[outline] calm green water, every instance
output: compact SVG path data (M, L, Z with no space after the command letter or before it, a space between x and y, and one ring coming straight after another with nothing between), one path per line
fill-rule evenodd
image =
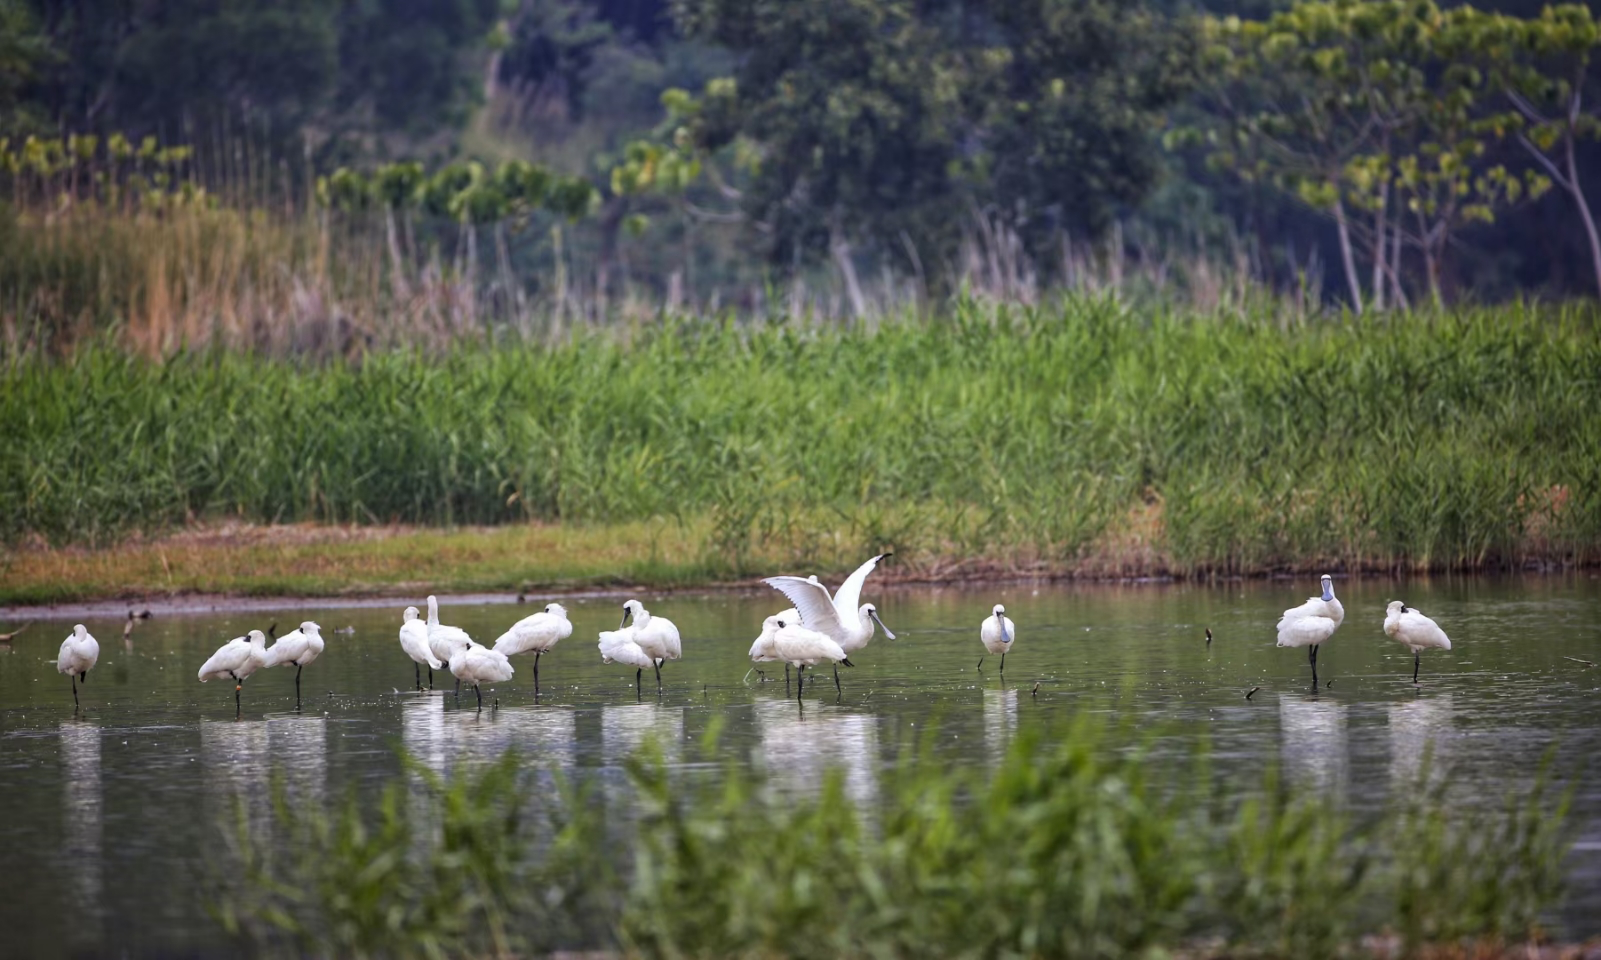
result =
M686 658L664 668L665 693L634 690L632 669L601 665L593 637L618 625L621 597L569 601L575 634L541 662L542 698L535 704L528 661L492 694L500 707L477 712L471 697L411 693L413 668L396 643L400 608L321 608L159 617L141 624L125 648L119 619L87 622L103 649L75 717L68 682L51 663L73 620L36 622L0 659L0 920L8 955L31 956L220 953L227 949L205 911L205 889L228 856L219 824L240 796L263 825L270 781L279 771L297 802L318 803L395 776L399 746L446 774L516 744L529 763L602 779L608 804L629 805L622 760L650 734L663 738L674 758L718 716L727 722L719 748L767 768L790 791L812 790L828 765L844 766L851 794L869 805L904 736L936 724L953 763L984 765L1015 730L1082 707L1131 717L1161 734L1155 763L1179 766L1201 737L1210 741L1223 779L1251 789L1269 762L1358 808L1374 809L1416 773L1428 744L1453 778L1453 803L1492 803L1530 776L1553 744L1562 777L1576 785L1572 895L1559 921L1569 937L1601 934L1600 672L1562 658L1601 659L1601 578L1587 574L1550 578L1340 582L1347 621L1319 655L1324 688L1312 693L1304 652L1274 648L1278 612L1315 592L1314 579L1216 586L996 587L868 592L900 640L876 639L843 674L843 696L823 673L798 705L778 682L758 683L744 656L764 616L785 605L776 594L642 600L681 627ZM328 650L303 676L304 702L296 712L292 669L258 675L246 684L243 719L235 720L231 686L195 680L198 665L224 640L276 620L282 633L304 618L322 623ZM1436 619L1454 639L1454 651L1425 655L1421 688L1410 684L1411 656L1382 634L1383 604L1401 597ZM994 602L1006 603L1019 635L1003 681L992 657L978 674L978 625ZM532 607L446 601L441 618L488 642Z

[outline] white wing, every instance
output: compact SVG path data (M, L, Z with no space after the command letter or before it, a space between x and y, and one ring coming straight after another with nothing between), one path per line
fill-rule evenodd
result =
M437 670L443 668L443 663L433 654L428 642L426 624L419 619L405 622L400 630L399 637L402 647L409 657L415 661L428 664L431 668Z
M763 582L784 594L794 605L806 627L822 633L839 642L846 634L834 602L829 598L828 591L820 584L812 580L791 576L766 578Z
M881 560L890 554L881 554L864 563L852 573L835 593L833 603L839 611L850 611L854 616L859 608L862 589L867 578ZM811 624L807 624L814 629L820 629Z
M1451 650L1451 641L1436 622L1412 608L1400 616L1399 639L1410 646L1417 647Z
M308 641L302 630L296 629L278 639L266 652L263 667L292 666L306 651Z

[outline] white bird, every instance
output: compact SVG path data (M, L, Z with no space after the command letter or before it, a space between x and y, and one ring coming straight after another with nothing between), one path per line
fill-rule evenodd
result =
M1390 638L1407 647L1414 655L1414 685L1418 682L1421 652L1425 649L1439 649L1448 651L1452 649L1451 641L1435 621L1413 608L1409 608L1401 601L1391 601L1387 607L1383 629Z
M233 678L236 683L236 713L240 708L240 695L243 681L266 663L266 635L260 630L250 630L247 637L237 637L220 647L199 670L198 679L203 683L213 679Z
M295 683L298 704L301 696L300 679L302 668L317 659L325 648L325 643L320 634L320 626L312 621L301 622L299 628L279 638L267 651L264 668L296 666Z
M773 631L770 646L776 658L797 668L797 700L804 690L804 669L826 660L836 665L836 691L841 692L837 674L837 665L842 663L848 667L854 666L841 646L831 638L821 632L807 628L798 622L778 616L769 618L764 623L764 634L768 629L767 624L771 622Z
M99 645L83 624L76 624L71 634L64 640L60 648L56 665L59 672L69 676L74 698L75 708L79 703L77 686L80 676L86 684L87 673L96 665L99 654Z
M652 615L636 598L623 603L623 618L618 632L631 631L629 637L651 660L655 670L659 692L661 688L660 667L667 660L677 660L681 658L681 639L677 626L665 618Z
M532 651L535 655L533 670L536 698L539 690L539 660L543 653L548 652L561 640L571 636L573 628L566 610L561 604L553 603L546 606L543 610L517 622L495 641L493 649L509 657Z
M1000 669L1003 675L1005 657L1015 639L1015 623L1005 616L1005 607L997 603L992 610L992 615L983 621L981 627L981 640L988 654L998 654L1002 657ZM984 659L982 655L977 665L980 670Z
M457 643L462 642L473 643L472 638L461 628L439 624L438 603L434 594L427 597L428 614L427 625L428 645L435 658L443 662L448 662ZM433 690L433 679L431 666L429 689ZM460 680L456 685L456 693L459 698Z
M1277 647L1295 647L1310 646L1309 661L1312 669L1314 686L1317 681L1317 654L1319 645L1329 639L1343 621L1344 612L1342 604L1335 598L1331 577L1325 574L1321 578L1322 596L1310 598L1302 605L1285 611L1277 626Z
M657 667L656 660L644 651L634 639L636 627L625 627L615 631L604 631L599 634L599 649L605 664L615 662L636 666L636 690L641 683L643 666Z
M403 623L398 635L403 650L414 662L414 672L416 676L416 690L422 690L420 670L421 664L427 664L430 669L430 689L432 689L432 671L443 668L444 663L433 654L429 643L427 623L421 619L417 606L408 606L403 613Z
M874 622L893 641L896 635L879 619L876 606L870 603L858 606L862 589L868 576L880 561L892 554L886 553L874 557L863 564L849 576L831 599L827 589L813 576L805 579L793 576L768 577L763 582L783 593L794 605L805 627L820 632L834 640L848 656L865 647L874 636Z
M449 669L458 680L458 696L459 700L459 681L466 681L474 687L480 710L482 705L480 683L509 681L514 673L514 669L504 654L481 645L469 639L452 639L452 653L448 660Z
M782 620L787 623L800 623L801 619L797 610L792 607L781 611L764 621L763 631L753 643L749 652L749 656L753 663L776 662L781 661L773 649L773 636L777 629L776 620ZM785 672L786 686L789 682L789 663L785 662ZM762 682L766 682L765 673L757 669L762 678Z

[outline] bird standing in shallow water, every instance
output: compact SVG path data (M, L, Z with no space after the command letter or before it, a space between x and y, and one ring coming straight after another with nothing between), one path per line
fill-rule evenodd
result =
M665 618L652 615L636 598L623 603L623 619L618 632L630 631L628 639L638 646L651 660L656 672L658 692L661 688L660 666L667 660L679 660L682 654L680 634L675 624Z
M895 635L880 619L876 605L869 603L858 606L862 590L868 577L880 562L892 554L886 553L874 557L864 563L851 574L832 597L815 576L805 578L786 576L767 578L763 582L784 594L794 605L805 628L819 632L834 640L848 656L864 648L873 637L875 622L889 640L895 640ZM834 678L838 684L837 665Z
M493 649L508 657L532 651L535 655L533 670L536 698L539 692L539 660L543 653L548 652L561 640L570 636L573 628L565 608L561 604L553 603L546 606L543 610L517 622L495 641Z
M422 664L428 664L430 671L430 689L432 689L432 672L443 667L444 663L434 655L429 643L427 623L420 618L419 610L414 606L408 606L403 613L403 623L399 633L399 638L403 651L414 661L415 689L421 691L422 687L420 670Z
M62 642L56 663L58 672L68 675L72 685L75 708L79 705L77 686L80 676L86 682L87 673L96 665L99 653L99 644L82 623L73 627L73 632Z
M237 637L220 647L201 667L198 676L202 683L213 679L232 678L236 683L236 717L242 709L241 696L243 681L267 663L266 635L260 630L250 630L248 637Z
M837 665L854 666L839 644L825 634L806 628L796 620L786 618L782 614L765 618L762 634L753 646L753 658L759 648L765 660L777 660L796 667L798 681L797 700L804 691L804 669L809 666L813 667L826 660L836 665L836 693L843 692L837 678Z
M1413 683L1417 685L1420 666L1420 655L1423 649L1452 650L1451 640L1434 621L1414 608L1409 608L1401 601L1391 601L1387 607L1383 629L1390 638L1407 647L1414 655L1414 670Z
M452 640L453 648L448 663L450 670L458 679L458 700L459 696L459 682L464 680L472 685L477 696L478 708L482 707L480 684L484 682L502 682L510 680L515 672L506 655L469 640L458 639Z
M300 676L302 668L317 659L325 648L325 643L320 634L320 625L311 621L305 621L295 630L278 639L267 651L265 667L285 667L292 666L296 667L295 682L297 705L301 698Z
M1005 616L1005 607L997 603L993 608L992 615L984 620L981 626L981 640L988 654L999 654L1001 658L1000 672L1004 674L1005 657L1015 639L1015 623ZM984 657L980 657L977 669L981 669Z
M458 642L473 643L472 638L461 628L441 624L439 620L437 598L431 594L427 599L428 614L427 625L428 644L435 658L442 662L448 662ZM430 667L429 690L433 689L432 667ZM458 677L455 692L459 699L460 681Z
M1343 606L1335 596L1331 576L1321 576L1322 596L1309 598L1304 604L1285 611L1277 626L1277 647L1310 647L1309 656L1314 687L1317 683L1317 657L1319 645L1328 640L1343 622Z
M636 691L642 682L642 670L644 666L656 667L656 661L645 652L634 639L635 627L627 626L615 631L604 631L600 633L598 646L604 663L609 664L615 662L636 666Z

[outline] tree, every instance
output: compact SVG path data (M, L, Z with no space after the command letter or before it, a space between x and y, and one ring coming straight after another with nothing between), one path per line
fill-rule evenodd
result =
M1601 43L1601 29L1589 8L1577 3L1544 8L1536 18L1524 19L1463 9L1458 21L1458 39L1464 55L1486 65L1514 111L1516 139L1547 177L1570 197L1584 225L1597 286L1601 293L1601 240L1581 182L1577 143L1601 135L1601 120L1585 110L1584 95L1593 54Z

